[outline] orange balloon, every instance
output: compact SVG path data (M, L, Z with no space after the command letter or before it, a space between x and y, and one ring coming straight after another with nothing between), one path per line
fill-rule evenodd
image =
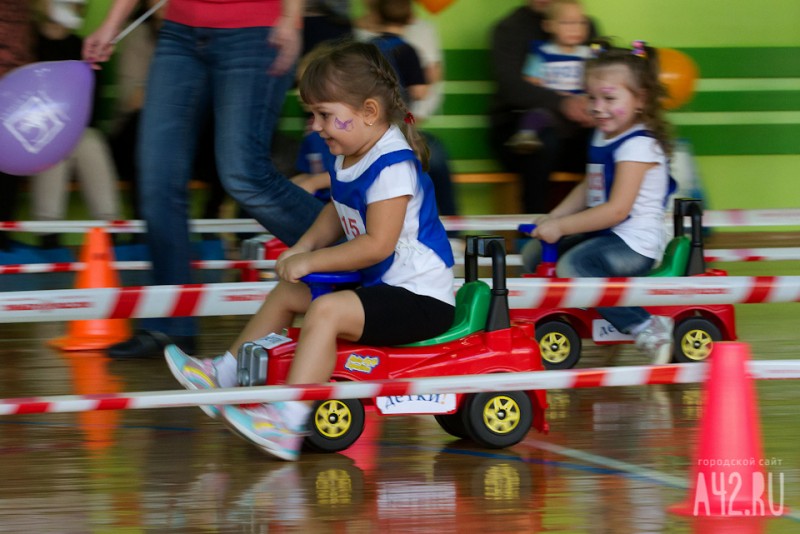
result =
M455 0L416 0L421 4L431 13L435 14L447 7Z
M693 96L699 72L697 65L689 56L675 49L662 48L658 50L659 72L659 79L667 90L667 95L662 102L665 109L676 109L690 101Z

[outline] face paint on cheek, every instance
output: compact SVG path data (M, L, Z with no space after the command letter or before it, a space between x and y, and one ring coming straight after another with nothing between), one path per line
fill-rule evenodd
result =
M336 117L334 117L334 125L336 129L346 131L351 131L353 127L353 118L343 122Z

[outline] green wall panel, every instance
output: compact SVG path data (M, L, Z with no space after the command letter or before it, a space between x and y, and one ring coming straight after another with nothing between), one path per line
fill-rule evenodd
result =
M691 141L696 155L767 155L800 154L800 124L754 124L752 125L682 125L677 130L679 135Z

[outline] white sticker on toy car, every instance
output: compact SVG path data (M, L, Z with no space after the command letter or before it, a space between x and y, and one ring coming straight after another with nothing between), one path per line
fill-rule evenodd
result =
M446 413L454 411L456 407L456 394L428 394L424 395L409 395L376 397L376 405L381 413L394 415L399 414L423 414Z
M271 333L263 337L255 340L252 342L261 346L266 349L270 349L272 348L286 343L292 341L292 339L288 337L275 333Z
M594 319L592 325L592 337L595 342L629 341L633 341L633 336L620 332L609 322L603 319Z

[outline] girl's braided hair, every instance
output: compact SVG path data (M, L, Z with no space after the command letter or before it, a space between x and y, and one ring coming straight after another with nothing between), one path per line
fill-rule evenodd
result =
M422 164L423 169L428 170L429 150L424 139L415 127L412 120L408 120L410 113L402 94L402 89L394 69L376 46L372 44L346 40L319 45L305 62L305 68L299 83L299 90L302 100L307 104L323 102L340 102L358 110L368 98L373 98L379 101L386 113L387 121L398 125Z
M674 146L671 126L664 116L662 100L667 94L666 89L659 79L658 53L655 48L647 46L641 41L634 41L633 48L612 47L609 40L596 40L591 46L594 52L594 56L587 61L585 67L585 79L598 70L622 66L627 67L630 74L629 79L631 84L629 88L632 92L643 95L644 106L641 112L641 120L652 133L664 152L668 157L672 154Z

